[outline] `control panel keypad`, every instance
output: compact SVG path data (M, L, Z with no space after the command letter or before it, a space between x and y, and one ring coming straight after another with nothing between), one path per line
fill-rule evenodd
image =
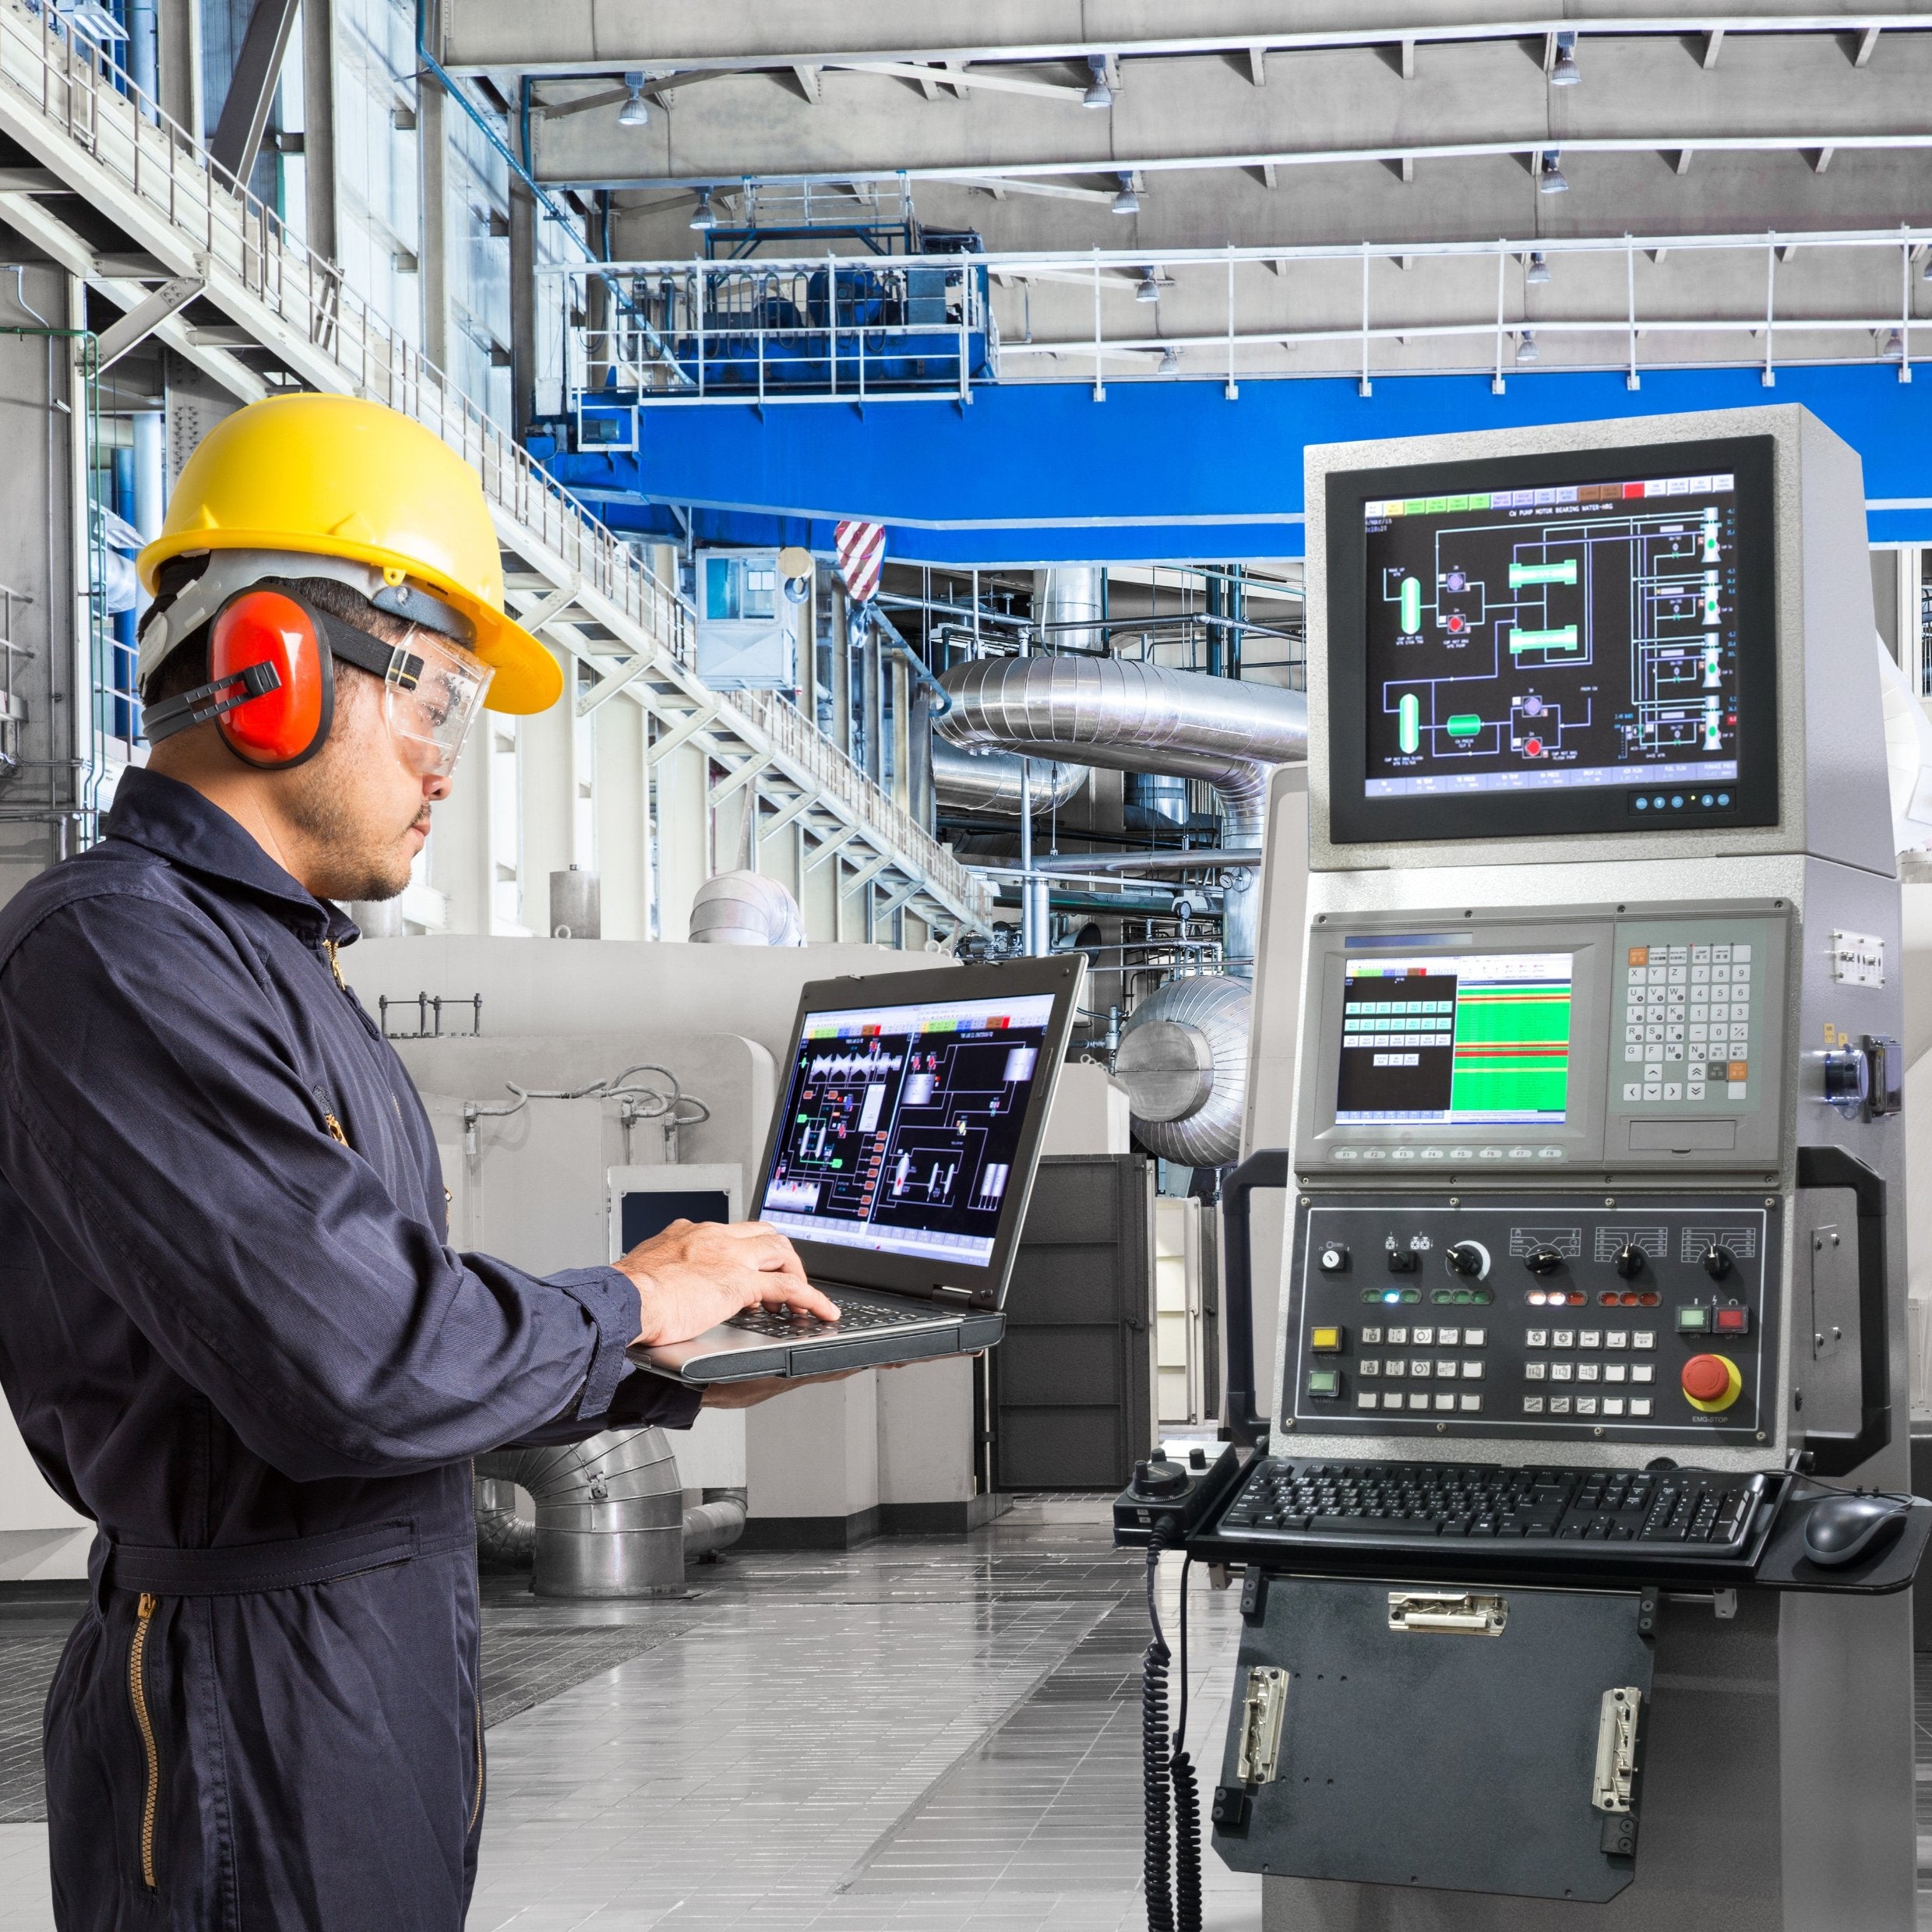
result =
M1765 1282L1775 1280L1776 1215L1756 1200L1606 1200L1599 1196L1585 1201L1486 1202L1316 1200L1297 1209L1297 1292L1290 1302L1292 1377L1285 1423L1303 1429L1500 1435L1624 1433L1653 1440L1757 1440L1769 1399L1764 1379L1775 1360ZM1312 1265L1313 1250L1340 1245L1370 1260L1367 1269L1338 1280ZM1430 1264L1420 1274L1376 1265L1423 1236ZM1344 1317L1373 1316L1352 1329Z
M1685 937L1687 922L1674 921L1653 936L1637 922L1617 927L1617 979L1613 1002L1612 1090L1626 1106L1677 1105L1705 1110L1750 1099L1754 1060L1765 1049L1763 1015L1766 948L1760 922L1741 921L1696 927L1701 937Z

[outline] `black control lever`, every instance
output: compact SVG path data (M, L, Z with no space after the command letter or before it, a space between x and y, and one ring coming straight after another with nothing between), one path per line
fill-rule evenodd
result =
M1256 1406L1250 1196L1259 1188L1285 1189L1289 1185L1289 1154L1286 1149L1264 1149L1253 1153L1225 1177L1222 1193L1224 1300L1223 1326L1226 1340L1227 1381L1224 1400L1225 1424L1231 1440L1243 1447L1253 1447L1269 1426Z

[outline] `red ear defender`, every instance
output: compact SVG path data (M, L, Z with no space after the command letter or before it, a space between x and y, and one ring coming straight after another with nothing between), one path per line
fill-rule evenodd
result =
M217 726L231 750L250 765L265 769L284 769L302 763L321 749L332 724L335 682L332 655L323 627L305 603L283 591L256 587L241 593L225 605L213 622L210 650L211 681L217 686L245 679L247 689L269 687L220 712Z

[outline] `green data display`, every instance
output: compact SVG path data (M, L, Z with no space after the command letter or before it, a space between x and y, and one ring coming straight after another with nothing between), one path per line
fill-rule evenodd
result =
M1347 960L1336 1118L1338 1124L1405 1123L1458 1125L1562 1123L1567 1116L1573 975L1569 954L1494 955L1483 957L1405 957Z

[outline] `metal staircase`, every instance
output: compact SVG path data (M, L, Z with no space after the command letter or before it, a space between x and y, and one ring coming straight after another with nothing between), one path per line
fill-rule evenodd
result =
M129 90L125 76L46 7L0 0L0 133L16 151L0 161L0 218L129 313L102 337L102 361L152 333L245 401L289 387L362 395L414 416L458 451L480 474L503 552L508 602L520 620L594 675L571 681L580 717L620 695L651 715L653 763L688 743L704 750L719 773L709 792L714 806L749 785L771 813L763 833L792 823L856 868L846 890L880 884L881 914L903 905L940 929L986 926L990 906L985 888L788 703L772 693L724 695L709 689L693 670L690 612L619 539L563 493L515 442L378 315L263 203L216 173L199 142ZM234 326L213 330L185 319L191 302L217 308Z

